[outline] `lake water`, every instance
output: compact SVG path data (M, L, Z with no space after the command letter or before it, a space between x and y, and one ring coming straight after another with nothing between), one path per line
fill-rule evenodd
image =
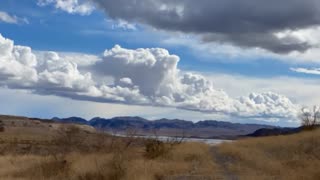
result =
M232 142L232 140L215 139L211 139L193 138L183 138L183 142L198 142L205 143L211 145L217 145L226 142ZM167 141L176 140L178 141L182 139L180 138L165 136L134 136L135 137L139 138L156 139L160 141ZM115 136L126 137L125 135L117 134Z
M226 142L233 142L230 140L214 139L210 139L194 138L184 138L183 141L186 142L200 142L205 143L211 145L216 145ZM166 141L171 139L175 139L173 137L161 136L157 138L162 141ZM152 138L151 136L150 138ZM179 141L179 138L178 139Z

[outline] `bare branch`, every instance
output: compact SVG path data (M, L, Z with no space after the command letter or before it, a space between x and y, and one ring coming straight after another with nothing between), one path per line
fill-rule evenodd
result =
M301 110L300 118L301 120L302 126L307 129L313 129L317 126L320 125L320 110L318 106L314 106L311 112L308 108L304 107Z

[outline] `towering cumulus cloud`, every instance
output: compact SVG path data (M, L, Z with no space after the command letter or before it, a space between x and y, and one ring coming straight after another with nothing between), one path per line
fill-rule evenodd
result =
M6 39L0 35L0 76L1 84L6 86L13 87L21 87L25 88L33 85L38 79L36 68L37 64L36 56L31 52L31 48L27 47L19 46L14 46L13 41Z
M211 113L221 113L235 116L261 118L295 118L297 111L297 106L284 96L269 92L259 94L255 93L236 99L230 97L222 90L217 90L210 81L201 75L190 73L182 73L178 68L179 57L175 55L171 55L167 50L158 48L132 50L123 48L118 45L111 49L105 51L101 58L88 55L75 54L61 55L55 52L43 52L34 54L30 47L18 46L14 45L13 41L0 36L0 85L10 88L26 89L39 94L49 94L82 100L142 105L173 107L181 109ZM91 62L85 61L85 63L80 63L81 55L84 58L89 58Z

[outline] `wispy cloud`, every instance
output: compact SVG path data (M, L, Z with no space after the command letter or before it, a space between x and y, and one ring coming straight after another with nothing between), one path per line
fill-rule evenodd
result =
M21 18L14 15L11 15L6 12L2 11L0 11L0 22L2 22L12 24L21 24L26 23L24 24L29 24L29 22L27 18Z
M135 24L128 23L128 22L123 20L113 21L111 20L112 25L112 29L116 29L129 30L136 30L137 28Z
M305 68L291 68L291 71L295 71L294 72L307 74L320 75L320 68L315 68L311 69Z

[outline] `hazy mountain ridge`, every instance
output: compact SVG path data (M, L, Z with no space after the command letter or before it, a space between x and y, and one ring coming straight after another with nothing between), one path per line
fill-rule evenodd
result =
M96 117L90 120L87 120L79 117L61 118L53 118L52 120L59 122L73 123L84 124L92 126L98 129L109 131L115 131L119 133L124 133L129 128L135 129L139 135L151 135L154 131L156 129L158 135L173 136L179 136L183 135L188 137L211 138L223 138L230 139L245 135L250 134L260 129L273 129L278 127L268 125L254 124L244 124L227 122L211 120L206 120L197 122L193 122L184 120L176 119L168 119L150 120L136 116L136 117L125 116L123 117L116 117L108 119L104 118Z
M252 133L247 135L249 137L258 137L269 136L284 135L288 135L298 133L302 131L304 129L300 127L297 128L273 128L269 129L265 128L259 129Z
M128 129L134 130L137 135L154 135L154 133L160 136L181 136L197 138L229 139L235 139L241 137L255 137L275 135L285 135L300 132L300 128L285 128L267 125L255 124L245 124L226 122L223 121L207 120L195 122L177 119L166 119L150 120L136 116L133 117L129 116L116 117L107 119L105 118L96 117L89 120L79 117L59 118L55 117L50 120L44 119L13 116L0 116L3 119L15 119L20 120L17 122L27 122L22 120L32 120L35 122L45 122L50 123L54 122L81 125L100 130L112 133L126 134Z

